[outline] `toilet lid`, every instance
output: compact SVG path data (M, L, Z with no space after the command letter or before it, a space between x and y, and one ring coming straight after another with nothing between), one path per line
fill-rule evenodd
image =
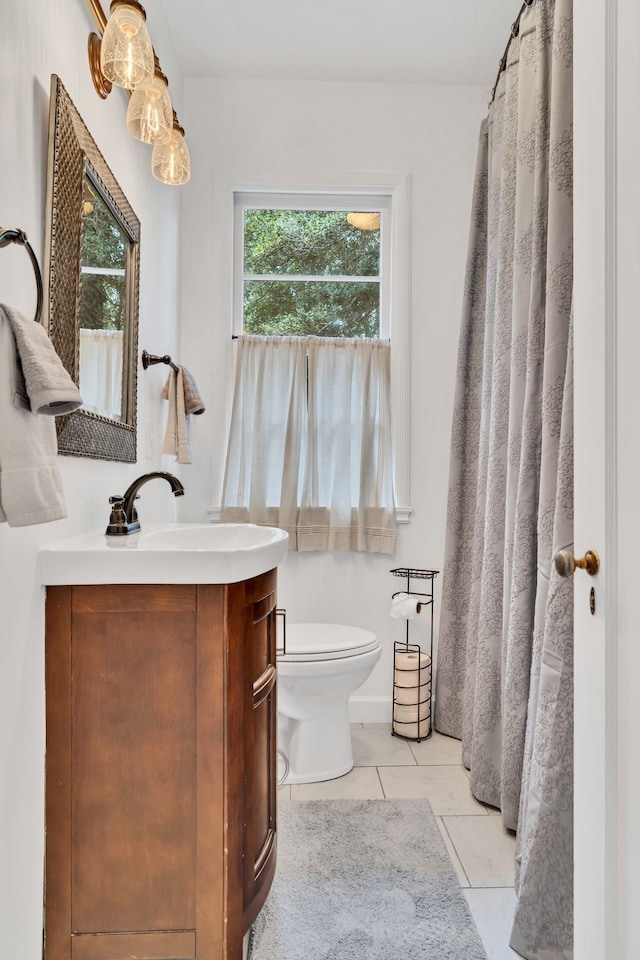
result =
M359 655L379 648L379 640L373 632L360 628L335 624L322 624L306 623L304 624L288 624L286 630L286 653L279 656L279 660L288 661L303 660L307 661L335 659Z

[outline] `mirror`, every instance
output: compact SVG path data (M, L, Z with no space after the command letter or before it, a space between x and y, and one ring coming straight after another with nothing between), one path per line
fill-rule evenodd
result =
M81 410L56 419L60 454L136 462L136 409L140 223L59 78L52 74L50 115L45 252L45 282L49 288L44 321L52 342L66 369L79 387L83 402Z

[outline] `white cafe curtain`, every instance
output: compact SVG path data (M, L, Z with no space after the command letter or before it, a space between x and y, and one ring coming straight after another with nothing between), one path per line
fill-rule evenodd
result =
M83 401L83 408L111 419L120 420L122 413L122 374L123 352L123 332L114 330L97 330L81 328L80 333L80 377L79 388Z
M390 343L369 339L260 337L239 337L234 399L223 490L222 519L279 526L290 533L290 549L394 553L396 541L390 406Z

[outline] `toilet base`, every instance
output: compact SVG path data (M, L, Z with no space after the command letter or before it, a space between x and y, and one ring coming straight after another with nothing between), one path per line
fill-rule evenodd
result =
M318 719L297 720L280 715L278 726L278 745L287 757L289 768L284 784L294 784L320 782L335 779L349 773L354 766L349 722L346 711L334 710L334 715L328 719L326 715Z
M294 774L290 771L284 783L286 785L321 782L336 779L349 773L354 768L353 760L351 763L337 769L306 774Z

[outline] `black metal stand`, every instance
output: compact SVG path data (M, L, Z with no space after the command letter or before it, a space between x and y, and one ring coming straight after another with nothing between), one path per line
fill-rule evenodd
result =
M392 736L419 742L430 737L432 733L431 712L434 594L433 582L439 571L434 570L407 568L395 568L390 571L394 576L405 577L407 581L407 591L396 591L392 598L403 592L416 599L416 610L419 615L423 607L429 608L428 649L409 642L409 619L406 623L406 642L394 642L394 667ZM424 591L411 590L411 579L427 580Z

